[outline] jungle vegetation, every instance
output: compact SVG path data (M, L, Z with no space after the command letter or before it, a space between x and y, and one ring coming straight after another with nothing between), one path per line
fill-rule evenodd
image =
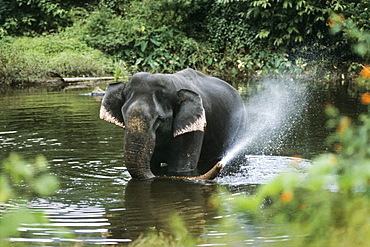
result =
M334 79L344 73L357 73L365 64L369 63L369 54L351 52L351 44L359 40L348 35L343 35L343 31L332 34L329 27L334 24L330 16L337 12L342 20L351 21L360 33L370 28L370 3L362 1L335 0L331 1L311 0L301 1L282 0L260 0L256 1L238 0L161 0L157 1L141 0L85 0L81 1L63 0L6 0L0 2L0 85L17 85L24 82L34 82L56 73L64 77L112 75L118 71L125 75L140 71L171 73L189 67L217 76L245 80L258 76L270 74L290 73ZM362 50L369 46L369 40L364 39Z

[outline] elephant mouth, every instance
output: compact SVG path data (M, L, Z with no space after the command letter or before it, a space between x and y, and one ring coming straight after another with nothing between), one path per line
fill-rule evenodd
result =
M102 119L106 121L114 124L120 127L125 128L125 125L115 117L103 106L101 106L100 111L100 119Z

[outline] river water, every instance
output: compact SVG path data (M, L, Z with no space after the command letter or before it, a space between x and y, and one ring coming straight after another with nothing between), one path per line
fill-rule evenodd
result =
M263 86L237 85L238 89L244 97L250 118L250 139L243 141L241 158L228 164L216 180L209 182L193 182L177 180L156 179L152 181L132 181L124 165L123 148L124 129L98 119L101 98L79 94L90 92L91 88L75 90L36 88L11 91L0 96L0 160L7 158L12 151L31 161L39 154L44 154L49 163L50 172L59 178L60 188L54 196L30 198L29 208L35 212L44 212L51 221L43 224L22 224L19 228L22 237L9 239L13 242L24 243L28 246L39 245L49 246L72 245L85 246L125 244L134 241L140 234L155 231L171 231L168 222L171 215L176 213L183 218L189 232L202 238L205 246L210 246L231 241L220 224L220 220L229 216L230 212L217 210L213 202L214 198L221 197L225 190L235 193L253 193L258 185L264 183L292 165L292 155L302 156L299 168L303 170L314 156L328 150L324 140L330 132L325 127L326 118L324 112L325 104L330 103L339 108L343 114L355 118L367 109L359 103L359 93L355 90L342 87L325 88L304 84L292 88L292 84L273 81L266 81ZM252 235L244 244L253 245L272 243L286 240L287 236L260 236L254 228L244 219L240 219L240 230ZM71 238L64 237L60 233L73 233ZM9 210L3 206L1 212Z

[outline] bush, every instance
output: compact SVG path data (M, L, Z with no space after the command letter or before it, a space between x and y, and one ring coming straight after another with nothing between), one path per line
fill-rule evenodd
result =
M0 37L7 35L31 35L43 33L43 32L58 31L59 27L64 27L71 24L67 10L61 7L60 3L56 3L55 1L35 0L31 1L27 0L13 0L11 1L1 1L0 6L0 28Z
M278 0L268 1L266 0L250 1L239 0L247 5L247 10L241 13L241 17L246 19L253 25L254 29L258 30L257 37L261 39L268 39L267 41L270 45L277 46L285 46L309 40L310 39L323 38L327 32L325 21L329 16L328 10L341 11L347 6L341 0L331 1L318 1L314 0L306 1L302 0L294 3L289 0L282 1ZM225 0L219 2L228 3L233 1Z
M89 47L83 42L74 37L62 33L57 35L52 35L42 36L35 38L24 37L18 38L5 38L0 41L0 82L6 85L15 84L19 84L25 82L31 82L40 81L50 77L50 73L57 73L64 77L75 76L99 76L113 72L113 61L106 56L102 52Z
M355 2L353 1L349 1L346 3L346 7L343 13L344 17L350 19L356 24L357 28L364 30L370 30L370 18L369 14L370 6L370 2L366 1L359 1Z
M127 7L131 10L124 16L119 16L115 14L106 7L92 13L88 19L85 30L85 40L91 46L124 61L134 67L132 72L140 71L163 72L173 72L190 66L195 68L199 66L199 50L205 51L194 39L189 37L195 27L187 23L186 20L197 11L200 0L193 4L187 1L170 1L164 0L159 2L148 2L132 1ZM147 16L153 16L149 20Z
M370 33L365 31L367 29L359 28L357 24L351 19L345 19L343 15L332 14L328 21L328 22L331 27L331 32L335 34L342 32L344 37L351 45L352 43L353 51L365 59L362 60L366 63L370 61Z

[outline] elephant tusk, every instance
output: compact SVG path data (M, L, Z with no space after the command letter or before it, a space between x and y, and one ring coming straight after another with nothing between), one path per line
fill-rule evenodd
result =
M108 122L113 123L120 127L125 128L125 127L124 123L121 122L109 112L108 111L104 106L101 106L100 111L100 119L104 120Z

